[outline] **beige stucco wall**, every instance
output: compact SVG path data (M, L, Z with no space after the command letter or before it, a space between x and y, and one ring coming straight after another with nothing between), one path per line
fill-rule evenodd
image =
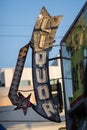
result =
M6 68L2 70L4 72L5 80L5 87L0 87L0 106L7 106L12 105L8 97L8 94L10 87L13 76L14 70L14 68ZM32 69L30 68L24 68L23 71L22 75L21 80L31 80L31 84L32 82L31 86L23 86L21 87L20 85L19 90L27 90L28 92L23 92L24 97L25 96L27 96L30 94L28 93L32 93L31 100L31 102L35 103L35 100L33 88L32 77ZM60 64L58 68L58 66L50 66L49 69L49 78L51 79L60 78L61 77ZM29 90L32 90L32 91L29 92Z
M5 87L10 87L14 72L14 68L5 68L5 69L3 69L4 75L5 76ZM25 68L23 69L23 73L22 73L21 80L31 80L32 81L32 69L31 68ZM32 82L31 83L32 83ZM31 84L32 85L32 84Z
M14 68L7 68L3 69L3 70L5 78L5 87L10 87L14 72ZM58 66L50 66L49 69L49 75L50 79L61 78L61 71L60 64L58 68ZM28 80L32 81L32 69L30 68L24 68L23 71L21 78L21 80ZM33 86L33 84L31 81L31 86Z

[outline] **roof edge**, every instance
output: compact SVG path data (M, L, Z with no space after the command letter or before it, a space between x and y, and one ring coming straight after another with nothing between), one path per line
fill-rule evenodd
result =
M73 27L76 23L80 17L83 11L86 9L87 5L87 0L77 15L75 19L71 25L68 30L65 34L61 41L60 40L60 44L65 41L65 40L72 29Z

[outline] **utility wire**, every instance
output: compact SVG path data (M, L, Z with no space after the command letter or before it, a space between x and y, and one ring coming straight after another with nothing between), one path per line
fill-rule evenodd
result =
M0 27L33 27L33 25L17 25L13 24L15 25L5 24L0 24Z
M0 35L0 37L30 37L32 35L15 35L17 34L13 35L9 34L10 35L5 34L7 35L4 34L2 35ZM64 38L63 37L63 36L57 36L56 39Z
M0 27L34 27L34 25L32 24L2 24L4 23L0 24ZM68 27L70 25L65 25L64 23L63 27Z
M30 35L0 35L0 37L30 37Z

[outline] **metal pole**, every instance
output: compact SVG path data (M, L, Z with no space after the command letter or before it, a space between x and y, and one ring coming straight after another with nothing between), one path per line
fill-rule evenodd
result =
M70 120L71 120L69 116L69 114L67 110L66 96L65 87L64 78L65 80L63 72L63 59L70 60L72 58L62 57L61 49L60 51L60 56L58 57L50 58L49 61L60 59L61 61L61 66L62 78L61 77L63 86L64 99L64 103L65 113L65 118L66 122L65 120L66 126L66 130L71 130L71 124Z
M70 130L69 127L69 122L68 124L69 120L69 116L67 110L66 95L65 90L64 78L63 69L63 61L61 60L63 60L61 51L60 49L60 54L61 66L62 77L63 89L64 97L64 101L65 113L65 118L66 122L65 120L66 124L66 130Z

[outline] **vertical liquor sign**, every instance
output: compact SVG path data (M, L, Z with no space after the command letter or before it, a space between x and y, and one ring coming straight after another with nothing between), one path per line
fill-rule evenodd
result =
M79 117L80 118L82 113L86 114L86 105L87 103L85 102L87 94L87 89L86 85L87 79L87 73L86 75L87 69L87 49L87 1L84 6L79 13L77 17L69 30L66 34L62 41L61 42L61 49L62 63L62 67L64 72L63 73L63 79L65 92L66 104L66 110L74 121L76 123L75 120L77 120L79 124L80 119L79 121ZM73 129L77 129L77 126L76 127ZM66 55L64 55L65 53ZM65 56L65 58L63 57ZM74 124L76 125L78 124Z
M23 109L24 114L26 114L27 110L28 107L32 106L33 109L41 115L46 118L52 121L59 122L60 122L60 119L58 107L58 102L54 102L53 100L49 78L49 62L48 64L49 56L49 52L51 49L53 44L56 31L59 25L62 18L62 16L50 16L45 7L43 7L37 20L33 31L32 36L30 43L29 43L22 48L20 49L16 66L14 73L13 78L11 85L10 90L8 95L13 105L15 105L18 107L15 109ZM33 84L36 101L36 105L32 104L30 101L31 94L30 93L28 97L25 97L19 92L18 91L20 81L22 73L26 58L29 47L33 48L32 49L32 66Z
M56 102L56 105L53 101L51 91L52 91L51 88L49 78L49 62L48 64L49 56L49 52L51 49L54 41L54 37L59 24L62 18L62 16L50 16L46 9L43 7L39 16L36 22L32 36L31 42L32 44L32 66L33 82L35 94L37 105L33 107L39 114L48 119L56 122L60 122L60 118L58 110L58 102Z

